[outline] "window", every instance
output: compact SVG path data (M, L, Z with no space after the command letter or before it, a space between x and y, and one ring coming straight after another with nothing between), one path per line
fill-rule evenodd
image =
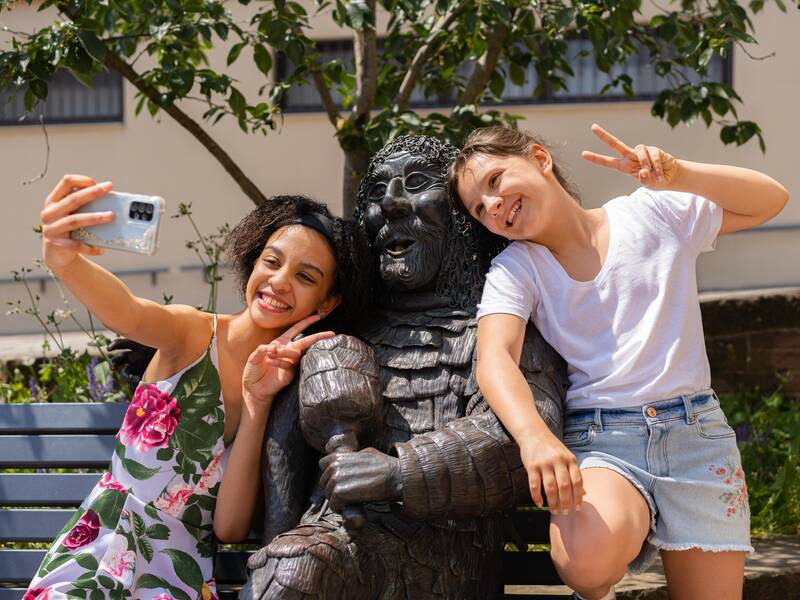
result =
M10 94L6 93L0 94L0 125L25 125L38 124L40 114L44 114L45 124L66 123L122 122L123 118L123 95L121 74L114 72L103 72L94 77L92 87L88 88L67 71L58 71L53 77L48 86L48 95L46 101L27 115L24 106L24 91L20 91L11 103L7 104Z
M643 48L638 54L632 54L626 64L613 66L611 73L604 73L596 68L591 51L591 42L582 38L569 41L568 58L575 75L571 77L565 77L567 90L554 91L549 85L542 96L534 98L533 93L537 85L537 76L532 65L528 67L525 84L517 86L507 77L503 95L503 104L543 104L575 102L606 102L654 99L660 91L666 87L666 81L655 74L648 60L647 50ZM308 85L294 87L286 91L283 100L284 112L316 112L322 110L320 97L310 80ZM316 42L323 61L339 60L352 68L353 58L352 43L346 40ZM729 52L727 59L722 59L715 53L708 67L708 79L725 83L731 83L732 64ZM411 107L418 108L448 106L454 102L454 94L449 94L436 98L425 98L423 92L417 88L411 96ZM610 89L601 95L602 88L623 73L631 77L636 96L632 98L626 96L621 86ZM281 78L290 73L294 66L281 53L278 57L278 73ZM694 83L700 80L699 75L690 71L685 71L686 78ZM465 65L458 70L465 76L469 71L469 65ZM341 96L333 92L333 99L340 106ZM579 55L584 50L591 52L587 57Z

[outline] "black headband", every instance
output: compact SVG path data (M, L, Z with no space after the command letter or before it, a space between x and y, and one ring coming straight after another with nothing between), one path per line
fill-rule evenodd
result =
M333 224L331 220L323 214L314 212L302 215L288 222L287 224L300 224L315 230L323 236L328 241L335 253L336 245L333 233Z

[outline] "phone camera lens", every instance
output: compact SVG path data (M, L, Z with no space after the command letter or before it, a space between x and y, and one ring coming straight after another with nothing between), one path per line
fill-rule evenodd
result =
M153 214L153 209L154 211L153 205L149 204L148 203L145 207L146 213L150 215L151 214Z

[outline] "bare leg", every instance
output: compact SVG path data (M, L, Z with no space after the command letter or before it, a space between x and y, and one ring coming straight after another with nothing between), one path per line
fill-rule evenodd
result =
M551 553L555 566L565 583L589 600L601 598L624 576L627 566L638 554L649 531L650 515L646 501L635 487L626 479L615 471L602 468L589 468L581 471L586 493L582 510L571 512L567 515L552 515L550 531L551 543Z
M745 552L708 552L696 549L681 551L662 551L661 556L667 580L670 598L674 600L704 600L710 598L717 600L740 600L742 596L745 556Z

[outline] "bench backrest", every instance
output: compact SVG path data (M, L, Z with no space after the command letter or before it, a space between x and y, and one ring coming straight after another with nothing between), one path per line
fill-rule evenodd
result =
M88 494L99 478L99 473L58 473L46 471L52 469L103 469L107 467L116 443L115 434L124 418L127 403L0 404L0 543L52 542L75 509ZM43 558L46 550L13 548L0 548L0 600L20 600ZM508 585L561 584L545 549L537 548L529 552L507 552L503 561L503 580ZM235 598L235 588L245 580L248 551L223 548L218 552L215 573L223 598ZM511 515L520 539L529 544L548 544L548 512L521 506ZM9 473L8 469L37 469L32 473ZM521 600L527 596L512 596ZM545 596L531 596L543 600Z

